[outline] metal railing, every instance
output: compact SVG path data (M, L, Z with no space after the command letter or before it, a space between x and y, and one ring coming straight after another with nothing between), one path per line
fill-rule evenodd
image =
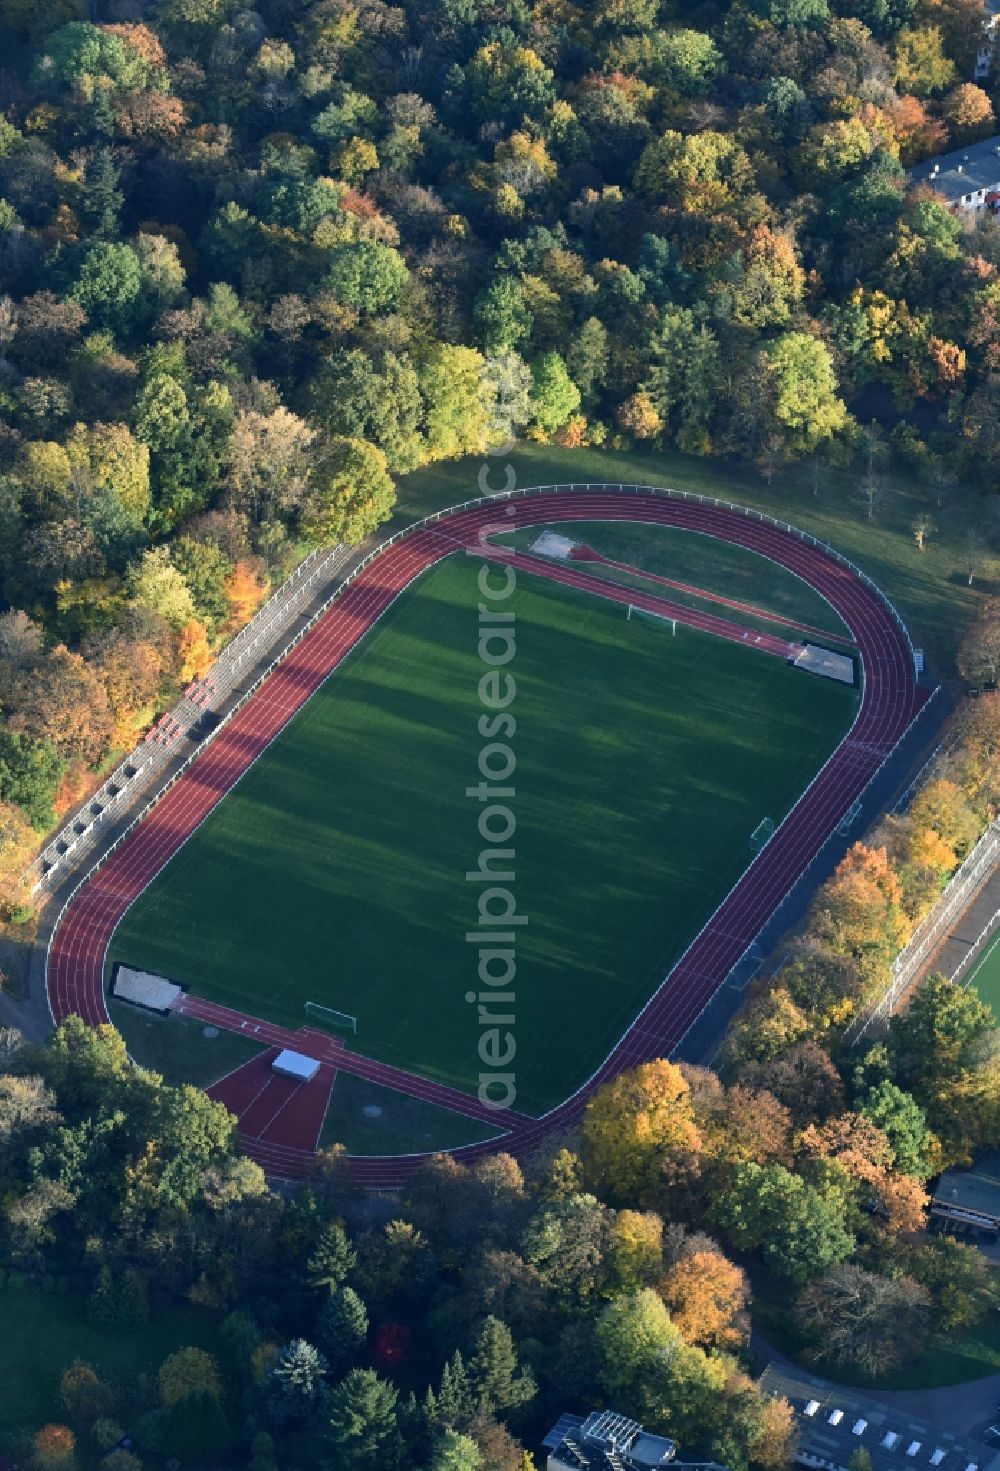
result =
M108 826L141 795L176 756L176 745L203 717L223 706L255 657L292 623L312 590L331 575L352 550L339 545L325 551L311 551L221 652L205 676L194 682L170 710L161 715L148 733L43 848L23 877L34 895L60 881L70 862L77 863L95 848Z
M986 830L952 877L932 908L919 924L892 964L889 984L875 1003L852 1023L845 1033L845 1041L853 1044L860 1040L875 1022L889 1016L904 993L931 960L957 915L961 914L1000 862L1000 819L996 819ZM985 938L984 932L977 944Z
M987 923L981 930L949 977L952 982L957 984L968 969L973 960L978 958L986 942L995 934L1000 923L1000 909L996 909Z

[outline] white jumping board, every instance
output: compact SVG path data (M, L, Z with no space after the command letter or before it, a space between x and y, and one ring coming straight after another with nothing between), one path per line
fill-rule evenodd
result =
M272 1070L279 1075L306 1083L316 1076L320 1067L320 1062L308 1056L285 1048L275 1058L272 1064Z

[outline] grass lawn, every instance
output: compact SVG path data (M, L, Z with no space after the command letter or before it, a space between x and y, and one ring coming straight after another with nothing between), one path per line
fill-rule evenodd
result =
M961 1383L1000 1372L1000 1313L992 1313L979 1324L963 1333L934 1335L920 1358L914 1363L879 1381L882 1387L891 1389L928 1388Z
M838 1382L859 1387L886 1390L921 1390L959 1384L1000 1372L1000 1312L991 1313L980 1323L961 1332L933 1334L920 1358L892 1372L871 1378L809 1358L802 1338L787 1315L788 1293L778 1287L762 1284L754 1295L752 1314L755 1329L785 1356L811 1371Z
M34 1431L50 1421L64 1422L66 1416L59 1399L60 1374L77 1358L89 1363L110 1383L128 1387L142 1374L154 1379L163 1359L180 1347L197 1346L217 1353L219 1347L213 1321L204 1314L183 1306L155 1310L149 1323L135 1329L98 1327L88 1322L84 1304L75 1296L43 1294L26 1287L10 1287L0 1290L0 1311L5 1329L0 1334L0 1448L13 1430Z
M983 1001L992 1008L995 1015L1000 1019L1000 932L974 964L963 984L973 986Z
M160 1073L169 1085L188 1083L206 1088L265 1049L262 1045L221 1029L215 1037L206 1037L204 1023L172 1013L162 1016L109 997L108 1004L112 1022L124 1038L131 1055L145 1067Z
M476 921L480 885L466 881L485 844L478 834L479 803L464 794L478 779L479 736L477 566L466 558L449 558L411 588L189 841L127 915L113 942L111 957L186 982L196 993L288 1025L300 1025L308 999L357 1015L359 1050L471 1090L479 1079L479 1024L465 994L476 984L476 950L464 938ZM516 896L529 921L519 933L516 1013L518 1106L529 1112L551 1107L590 1074L751 857L749 835L764 816L780 820L852 721L855 692L801 673L774 659L684 628L677 633L572 589L522 575L513 601L517 618L516 682Z
M999 591L996 506L990 496L971 485L957 488L940 507L912 472L896 465L886 475L888 493L885 507L870 522L858 494L856 473L824 469L818 496L813 493L812 468L807 462L782 471L769 486L751 466L654 451L565 450L553 445L519 444L510 458L518 486L576 482L640 483L669 486L751 505L825 539L864 568L896 604L909 625L916 645L926 649L930 671L940 678L954 676L956 643L986 594ZM394 530L437 509L483 494L476 483L483 460L473 458L428 467L401 478ZM930 511L936 528L921 553L912 533L917 514ZM967 586L968 529L978 530L981 546L973 588ZM491 464L487 488L505 486L505 460Z
M575 522L573 537L604 557L729 598L751 604L761 609L835 634L846 635L846 625L821 595L785 569L745 549L678 528L627 523ZM778 633L780 625L619 569L588 561L584 569L591 575L605 578L620 585L641 587L692 608L708 611L754 629ZM529 550L544 528L565 534L565 528L554 524L550 527L534 527L496 536L496 540Z
M338 1073L320 1139L320 1148L342 1143L352 1155L389 1155L433 1152L479 1142L495 1136L495 1132L480 1122L346 1073ZM365 1110L379 1110L376 1115Z

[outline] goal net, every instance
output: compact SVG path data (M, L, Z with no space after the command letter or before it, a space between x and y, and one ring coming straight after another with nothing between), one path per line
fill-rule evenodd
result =
M751 845L756 852L762 849L773 836L777 826L772 819L765 817L751 833Z
M357 1017L310 1001L305 1003L304 1009L307 1016L319 1024L332 1030L341 1031L357 1032Z
M663 623L670 624L673 634L676 635L677 619L668 615L632 604L628 604L627 615L627 621L631 621L633 616L641 617Z

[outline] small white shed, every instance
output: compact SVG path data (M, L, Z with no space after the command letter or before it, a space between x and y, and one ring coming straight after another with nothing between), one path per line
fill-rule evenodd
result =
M320 1063L315 1059L285 1048L275 1058L272 1064L272 1070L279 1075L301 1082L307 1082L314 1078L319 1071Z

